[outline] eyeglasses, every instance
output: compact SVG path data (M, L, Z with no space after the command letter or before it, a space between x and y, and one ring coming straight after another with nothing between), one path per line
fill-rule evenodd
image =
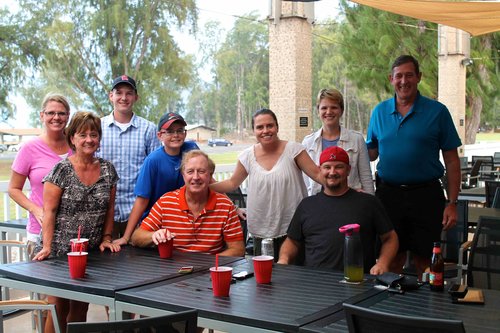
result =
M68 113L66 112L56 112L52 111L46 112L44 110L44 114L51 118L56 116L56 115L60 117L60 118L64 118L68 116Z
M166 130L159 133L164 134L168 136L172 136L176 134L181 135L185 134L187 131L184 129L180 129L176 130Z

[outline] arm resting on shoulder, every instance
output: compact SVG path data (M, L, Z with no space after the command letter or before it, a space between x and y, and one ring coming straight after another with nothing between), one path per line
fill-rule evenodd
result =
M311 158L307 153L306 150L302 150L295 158L295 160L299 168L308 176L317 183L322 184L320 174L320 168L315 164Z
M280 249L279 254L279 258L278 263L281 264L289 264L293 263L298 254L300 247L300 242L293 240L288 237L287 237L283 243Z
M215 183L209 185L212 190L221 193L226 193L231 192L237 189L243 182L247 178L248 174L246 170L243 166L240 161L238 161L235 169L231 178L226 180Z
M226 244L227 248L223 251L219 253L219 255L224 256L231 256L240 257L244 256L245 252L245 246L243 240L238 240L240 241L226 242Z
M392 261L396 256L399 247L399 243L396 231L392 230L380 236L382 244L379 257L376 264L371 268L370 273L374 275L379 275L389 271L389 267Z

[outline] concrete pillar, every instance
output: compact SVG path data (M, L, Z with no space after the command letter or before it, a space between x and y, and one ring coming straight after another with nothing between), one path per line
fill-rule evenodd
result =
M269 18L269 79L270 85L269 89L270 109L276 113L279 124L279 135L281 139L301 142L304 136L310 133L312 129L312 99L311 95L312 83L312 37L313 3L295 2L283 2L279 0L271 0L271 14Z
M439 70L438 77L438 100L447 106L451 114L459 135L463 144L465 141L465 116L466 102L465 98L466 94L466 67L469 63L470 59L470 35L462 30L442 25L439 25L438 32L438 50L439 54L438 61ZM459 149L459 155L463 157L463 145Z

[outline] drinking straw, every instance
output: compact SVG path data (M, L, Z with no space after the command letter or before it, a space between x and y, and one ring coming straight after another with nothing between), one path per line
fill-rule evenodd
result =
M81 225L79 225L78 230L78 234L77 238L78 242L80 241L81 229Z
M82 252L83 243L78 243L80 246L80 254L81 256Z
M215 262L216 272L218 270L218 266L219 254L216 254L216 258Z

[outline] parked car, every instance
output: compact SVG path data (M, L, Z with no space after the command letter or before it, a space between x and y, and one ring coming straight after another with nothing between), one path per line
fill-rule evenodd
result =
M215 146L231 146L232 144L233 143L225 139L221 138L216 138L214 139L209 139L208 142L208 146L214 147Z
M8 150L8 147L4 144L0 144L0 153L4 153L3 152Z
M11 145L8 147L8 151L15 152L19 151L19 149L21 145L19 144L14 144L16 145Z

